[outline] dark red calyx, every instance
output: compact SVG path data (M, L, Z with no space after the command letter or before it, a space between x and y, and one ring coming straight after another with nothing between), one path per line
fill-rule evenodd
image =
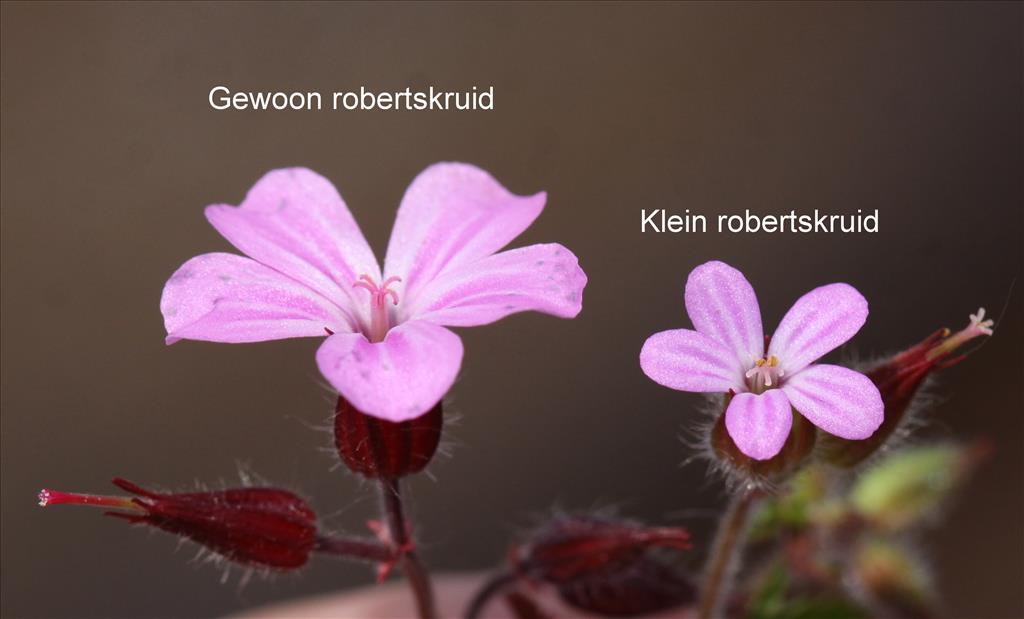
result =
M647 527L632 521L593 516L566 516L557 518L537 531L528 542L513 553L513 565L526 578L541 581L555 586L566 603L582 610L607 616L633 616L666 610L692 602L695 597L695 588L686 576L666 562L659 549L682 550L690 548L688 533L683 528L663 527Z
M114 478L113 483L135 497L104 497L47 491L40 492L40 505L65 504L94 505L118 509L105 513L136 523L149 525L185 537L238 564L285 570L298 568L306 563L317 542L316 515L304 500L290 492L274 488L258 487L187 493L159 493L147 490L120 478Z
M559 587L560 596L568 604L583 611L604 616L626 617L641 616L667 611L694 603L697 597L697 587L680 570L650 557L644 557L623 568L600 577L592 576L586 577L573 584Z
M428 412L417 418L401 422L393 422L377 418L359 411L340 395L336 404L334 433L335 445L341 460L349 469L368 478L394 479L421 471L429 464L439 444L443 423L443 408L440 402Z

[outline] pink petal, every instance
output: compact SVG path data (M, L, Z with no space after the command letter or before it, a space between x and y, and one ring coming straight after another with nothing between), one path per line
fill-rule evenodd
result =
M530 246L502 252L450 271L438 277L415 298L412 304L399 304L400 321L412 317L447 326L472 326L490 323L512 313L523 311L538 311L565 318L575 317L582 310L582 293L587 281L575 255L557 243Z
M316 356L319 368L328 381L354 406L362 412L387 420L398 422L418 417L436 405L452 386L460 367L463 351L461 339L446 328L422 321L402 323L388 332L383 342L371 343L360 333L338 333L328 338L320 347Z
M793 375L809 364L846 342L862 327L868 314L868 304L864 297L853 287L843 283L835 283L816 288L802 296L785 315L771 339L768 354L776 356L785 375Z
M235 343L310 336L324 336L326 327L336 331L348 329L345 316L338 308L319 294L270 268L244 257L225 253L211 253L192 258L179 268L166 283L162 294L161 307L170 344L180 339L188 339Z
M718 261L711 261L697 267L689 275L685 289L685 301L687 312L697 331L719 341L732 351L742 366L750 367L754 361L762 357L764 349L764 336L758 302L753 289L741 272L726 264Z
M794 408L818 427L831 434L848 439L863 439L872 435L884 419L884 406L878 389L864 374L842 367L824 364L811 366L784 381L782 389L788 396Z
M425 285L443 272L449 272L497 252L527 228L540 213L546 200L544 192L525 197L513 195L486 172L472 165L457 163L439 163L431 166L419 174L406 191L400 206L390 240L385 261L385 275L402 277L405 294L404 300L412 303Z
M659 384L678 390L694 392L727 392L731 389L738 391L743 388L739 365L731 350L712 338L692 330L680 329L656 333L646 340L640 354L640 364L645 374Z
M351 285L364 273L380 281L380 269L375 257L343 200L330 182L313 171L301 167L270 171L253 186L240 206L214 205L206 208L206 215L211 224L237 248L255 260L285 274L330 299L348 314L353 328L358 328L358 321L366 324L369 305Z
M758 460L766 460L779 453L789 435L793 421L790 402L785 393L777 389L771 389L760 395L749 393L738 393L732 399L726 411L726 427L730 436L742 452L749 457Z

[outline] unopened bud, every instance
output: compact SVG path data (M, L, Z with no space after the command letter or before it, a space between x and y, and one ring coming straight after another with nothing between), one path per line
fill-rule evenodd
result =
M358 410L340 395L336 407L334 424L334 440L340 459L351 470L368 478L394 479L422 471L430 462L439 445L443 422L443 409L440 401L434 408L417 418L401 422L392 422L368 415Z
M855 511L874 525L889 530L901 529L922 519L934 512L990 449L984 442L967 448L954 445L943 445L912 448L894 454L864 473L857 481L850 494L850 501Z
M38 496L41 507L62 504L88 505L110 508L105 514L140 524L145 524L185 537L238 564L285 570L298 568L306 563L317 542L316 515L304 500L292 493L281 489L254 487L192 493L160 493L147 490L123 479L115 478L112 483L135 496L103 496L42 490Z
M587 612L608 616L637 616L671 609L694 602L697 590L688 578L656 553L656 549L684 550L690 548L689 536L685 529L670 527L646 527L631 521L592 516L561 516L536 531L529 541L513 553L513 568L523 577L553 585L566 603Z

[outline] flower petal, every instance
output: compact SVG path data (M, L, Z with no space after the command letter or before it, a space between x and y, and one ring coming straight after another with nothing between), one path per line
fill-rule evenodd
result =
M439 163L431 166L419 174L406 191L398 211L385 259L385 275L402 277L405 291L403 301L414 302L421 289L439 275L495 253L524 231L540 213L546 200L544 192L525 197L513 195L486 172L472 165L457 163Z
M687 312L697 331L717 340L733 351L741 366L750 368L754 361L762 357L764 349L764 335L759 307L754 290L741 272L723 262L711 261L697 267L689 275L685 289L685 303Z
M864 297L853 287L844 283L835 283L816 288L802 296L785 315L771 339L768 354L776 356L785 375L793 375L811 363L849 340L863 325L868 314L868 304Z
M785 393L777 389L771 389L762 394L740 393L733 397L727 409L725 423L729 434L742 453L756 460L764 460L769 459L779 453L789 435L793 420L790 402Z
M347 319L337 307L319 294L274 270L248 258L227 253L211 253L192 258L179 268L165 284L161 300L161 307L170 344L180 339L187 339L234 343L260 341L295 337L324 336L326 327L336 331L347 330Z
M338 333L328 338L321 346L316 355L318 366L325 377L351 404L364 413L386 420L398 422L418 417L435 406L451 387L460 368L463 350L460 338L446 328L422 321L410 321L391 329L381 343L371 343L360 333Z
M413 317L446 326L473 326L487 324L519 311L538 311L565 318L575 317L582 310L582 293L587 281L575 255L563 246L556 244L541 244L505 251L450 271L438 277L414 299L414 303L399 305L400 321Z
M646 340L640 354L640 364L645 374L657 383L677 390L693 392L727 392L731 389L738 391L743 388L739 366L732 351L717 341L699 332L685 329L658 332Z
M240 206L218 205L208 206L205 213L211 224L237 248L255 260L287 275L331 300L347 313L353 330L368 320L368 304L357 296L361 291L353 290L352 284L364 273L380 281L379 265L348 208L332 184L317 173L302 167L270 171L253 186Z
M786 380L781 388L788 396L794 408L818 427L831 434L847 439L859 440L870 437L884 420L884 406L878 388L864 374L839 366L818 364L809 367Z

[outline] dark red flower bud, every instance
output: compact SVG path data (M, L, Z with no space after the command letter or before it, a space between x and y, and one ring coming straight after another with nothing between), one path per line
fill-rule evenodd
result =
M335 445L342 462L351 470L368 478L394 479L422 471L431 460L439 444L443 422L443 408L440 402L431 410L417 418L398 423L380 419L359 411L340 395L336 407L334 433Z
M316 515L304 500L290 492L274 488L242 488L217 491L184 493L157 493L142 488L123 479L115 478L112 483L135 496L100 496L42 490L39 494L39 505L75 504L108 507L119 511L107 511L107 515L123 518L130 522L150 525L187 538L236 563L282 570L294 569L304 565L317 544Z
M529 542L514 551L512 559L514 570L526 578L554 585L565 602L582 610L607 616L636 616L671 609L695 600L696 589L686 576L668 564L656 549L690 549L689 536L685 529L670 527L647 527L630 521L591 516L561 516L539 530Z
M884 445L905 420L922 384L934 371L952 366L966 358L965 354L953 355L963 344L980 336L992 334L993 321L984 319L985 311L982 307L977 314L972 314L969 326L954 334L947 328L938 330L917 344L869 369L865 373L879 389L884 405L885 416L882 424L869 439L852 441L829 435L822 439L822 454L825 459L836 466L853 467L866 459Z

